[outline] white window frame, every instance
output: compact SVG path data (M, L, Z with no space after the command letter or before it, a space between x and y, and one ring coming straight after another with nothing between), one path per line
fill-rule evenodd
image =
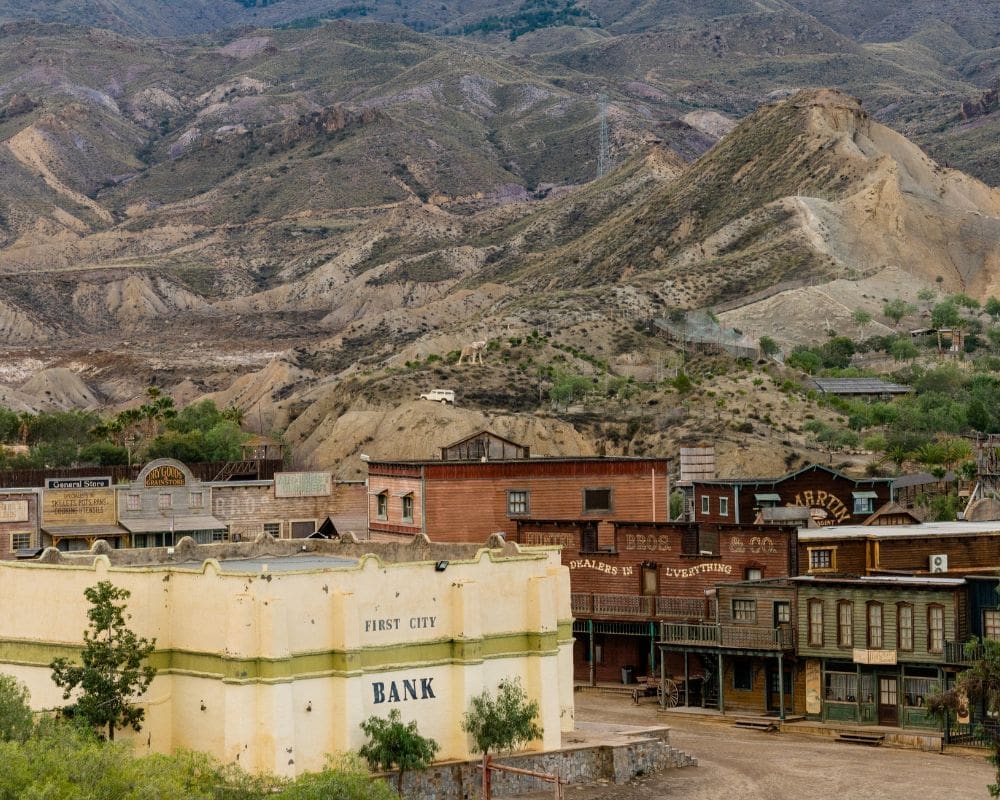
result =
M719 496L719 515L729 517L729 498L725 496Z
M701 514L706 516L710 514L710 495L701 495Z
M983 637L1000 642L1000 608L984 609L983 614Z
M9 533L9 542L10 548L9 552L13 553L20 549L28 549L34 547L34 533L31 531L17 531ZM17 544L18 537L27 537L27 544Z

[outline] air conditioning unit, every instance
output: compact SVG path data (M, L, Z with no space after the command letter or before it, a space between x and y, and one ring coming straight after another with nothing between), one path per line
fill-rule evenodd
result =
M931 573L942 573L948 571L948 554L937 554L929 556L929 569Z

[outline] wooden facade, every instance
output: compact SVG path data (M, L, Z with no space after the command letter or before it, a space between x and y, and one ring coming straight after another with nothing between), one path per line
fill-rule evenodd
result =
M798 655L806 663L806 713L813 719L897 727L935 728L938 724L927 712L923 701L937 687L944 686L950 661L949 642L963 641L969 634L965 580L959 578L913 577L853 578L806 576L793 580L798 589Z
M637 675L655 676L659 668L656 645L662 634L661 623L672 622L713 626L718 622L716 586L745 580L787 576L796 564L796 529L784 526L728 526L681 523L614 522L605 538L597 537L595 526L585 520L524 520L519 520L513 540L528 546L561 546L563 563L570 568L574 630L577 636L574 658L575 678L583 682L621 681L623 669ZM680 650L666 653L668 672L679 677L684 671L684 660ZM710 669L697 658L686 665L703 679Z
M471 461L525 459L530 457L530 448L526 445L517 443L486 430L483 430L441 448L441 461Z
M817 525L861 524L879 508L893 500L892 479L884 478L856 479L821 465L814 464L778 478L694 481L686 489L692 521L728 524L744 524L754 520L760 511L769 507L793 506L809 508Z
M434 541L484 542L494 532L513 537L520 521L528 519L583 521L596 528L599 543L608 545L612 540L614 521L667 521L669 506L668 460L651 458L580 458L539 458L493 461L369 462L368 495L368 527L372 534L407 536L423 533Z
M932 572L959 574L1000 567L1000 522L947 522L894 526L849 526L799 531L798 574L834 574L874 575L882 573L928 574Z
M0 559L11 559L37 550L40 546L40 491L29 489L0 492Z

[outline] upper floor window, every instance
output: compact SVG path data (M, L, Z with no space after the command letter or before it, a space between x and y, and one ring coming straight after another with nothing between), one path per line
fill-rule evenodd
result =
M376 497L376 515L378 519L386 520L388 516L388 496L387 492L381 492Z
M902 651L913 651L913 606L908 603L901 603L897 605L897 648Z
M756 622L756 601L753 599L733 598L732 603L732 617L734 621L741 622Z
M791 623L791 603L787 601L774 601L774 623L775 627L782 625Z
M881 603L875 602L869 602L867 605L867 645L869 649L883 649L883 608Z
M720 516L729 516L729 497L719 497L719 512Z
M704 516L710 514L710 497L706 495L701 495L701 512Z
M874 504L877 497L877 493L870 491L856 492L852 493L853 499L853 513L857 515L862 514L870 514L874 512Z
M507 509L509 515L523 515L529 513L529 492L526 490L509 490L507 494Z
M413 494L408 494L402 497L402 520L405 522L413 522L414 502Z
M944 606L933 604L928 606L927 612L928 630L928 652L933 653L941 653L944 649L944 638L945 634L944 617Z
M831 547L812 547L808 549L810 571L832 571L836 569L836 549Z
M853 647L853 603L850 601L843 600L838 602L838 622L837 626L838 634L838 646L846 648Z
M808 602L808 645L815 647L822 647L824 643L824 636L823 601L819 599L810 599Z
M141 496L137 493L129 493L126 498L126 509L130 511L136 511L141 510Z
M763 571L761 568L749 567L745 571L745 580L752 581L759 581L763 579Z
M995 640L1000 640L1000 609L988 609L983 611L983 636L988 639Z
M191 492L189 495L189 507L193 509L199 509L203 508L203 492Z
M610 512L612 509L612 491L609 487L599 489L584 489L583 494L583 512Z
M172 507L172 494L168 492L158 494L157 505L158 509L162 510L171 509Z

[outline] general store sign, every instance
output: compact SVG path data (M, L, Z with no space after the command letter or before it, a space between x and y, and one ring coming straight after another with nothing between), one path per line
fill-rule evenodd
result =
M105 477L60 478L46 478L45 483L45 489L75 489L80 490L87 489L108 488L112 486L112 480L110 476Z
M47 490L43 495L42 520L45 525L85 525L114 524L116 520L115 494L113 489L100 489L84 491L67 490Z
M281 472L274 475L275 498L331 496L332 492L332 475L328 472Z
M872 665L897 665L897 654L895 650L881 650L853 649L853 663Z

